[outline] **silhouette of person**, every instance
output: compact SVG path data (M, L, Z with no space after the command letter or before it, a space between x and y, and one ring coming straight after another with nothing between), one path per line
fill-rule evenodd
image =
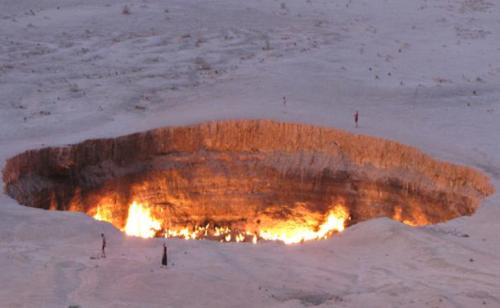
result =
M359 117L359 113L356 109L356 112L354 114L355 127L358 128Z
M104 258L106 258L105 250L106 246L106 239L104 233L101 233L102 243L101 257Z
M162 263L162 267L167 267L168 263L167 252L167 247L165 243L163 245L164 250L163 248L163 255L161 263Z

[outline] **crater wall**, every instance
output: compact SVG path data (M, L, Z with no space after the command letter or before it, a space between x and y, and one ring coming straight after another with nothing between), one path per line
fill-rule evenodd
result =
M336 129L266 120L235 120L231 121L218 121L183 127L166 127L116 138L88 140L74 145L30 150L9 159L3 171L3 179L6 193L23 205L39 208L78 211L94 214L100 205L113 211L113 223L121 228L125 223L128 206L135 199L150 205L166 226L186 224L201 224L207 221L221 221L231 224L256 225L270 223L277 220L303 217L324 213L336 204L341 204L349 210L350 224L384 215L413 225L431 224L474 213L483 198L495 191L487 177L474 169L437 160L415 148L379 138L357 135Z

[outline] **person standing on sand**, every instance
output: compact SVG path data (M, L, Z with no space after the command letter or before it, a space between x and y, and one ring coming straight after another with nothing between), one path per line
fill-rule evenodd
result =
M356 112L354 114L355 127L357 128L359 127L358 125L359 117L359 113L357 109Z
M102 234L101 232L102 244L101 257L104 258L106 258L105 250L106 246L106 239L103 232Z
M162 267L167 267L168 262L167 255L167 247L165 242L163 245L164 250L163 248L163 255L161 263L162 263Z

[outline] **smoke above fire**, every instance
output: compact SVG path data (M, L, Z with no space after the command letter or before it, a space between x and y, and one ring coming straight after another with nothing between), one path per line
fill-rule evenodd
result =
M325 239L334 234L343 231L350 217L347 208L339 204L336 205L325 214L308 215L293 219L288 219L267 223L263 226L249 226L245 229L208 223L204 225L178 226L166 226L160 218L155 217L153 210L147 203L141 203L134 201L128 206L128 213L125 225L121 230L127 235L144 238L162 237L169 238L180 238L188 240L201 239L217 240L221 242L250 242L254 244L261 240L274 241L280 241L286 244L294 244L306 241ZM94 219L114 223L113 214L111 208L104 205L96 207L94 215L89 213Z

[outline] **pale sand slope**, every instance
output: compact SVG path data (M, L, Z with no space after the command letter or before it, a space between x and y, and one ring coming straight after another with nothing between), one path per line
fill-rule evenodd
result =
M27 148L76 142L89 137L113 136L149 128L225 118L269 118L331 126L393 139L419 147L439 158L476 167L491 176L498 190L500 178L499 99L500 4L493 1L354 1L220 1L127 1L132 14L122 15L122 1L3 0L0 4L0 162ZM497 194L490 198L474 216L427 228L413 229L383 218L357 225L338 237L321 242L289 247L271 243L258 246L168 240L173 266L166 271L159 268L162 241L125 238L109 225L98 223L80 214L54 213L20 207L2 193L0 197L0 307L64 307L74 303L86 307L186 307L207 306L230 307L303 306L312 305L358 307L500 307L500 201ZM108 235L109 259L90 260L98 252L102 230ZM361 129L353 129L351 113L358 108L361 113ZM287 96L287 107L282 105L282 97Z

